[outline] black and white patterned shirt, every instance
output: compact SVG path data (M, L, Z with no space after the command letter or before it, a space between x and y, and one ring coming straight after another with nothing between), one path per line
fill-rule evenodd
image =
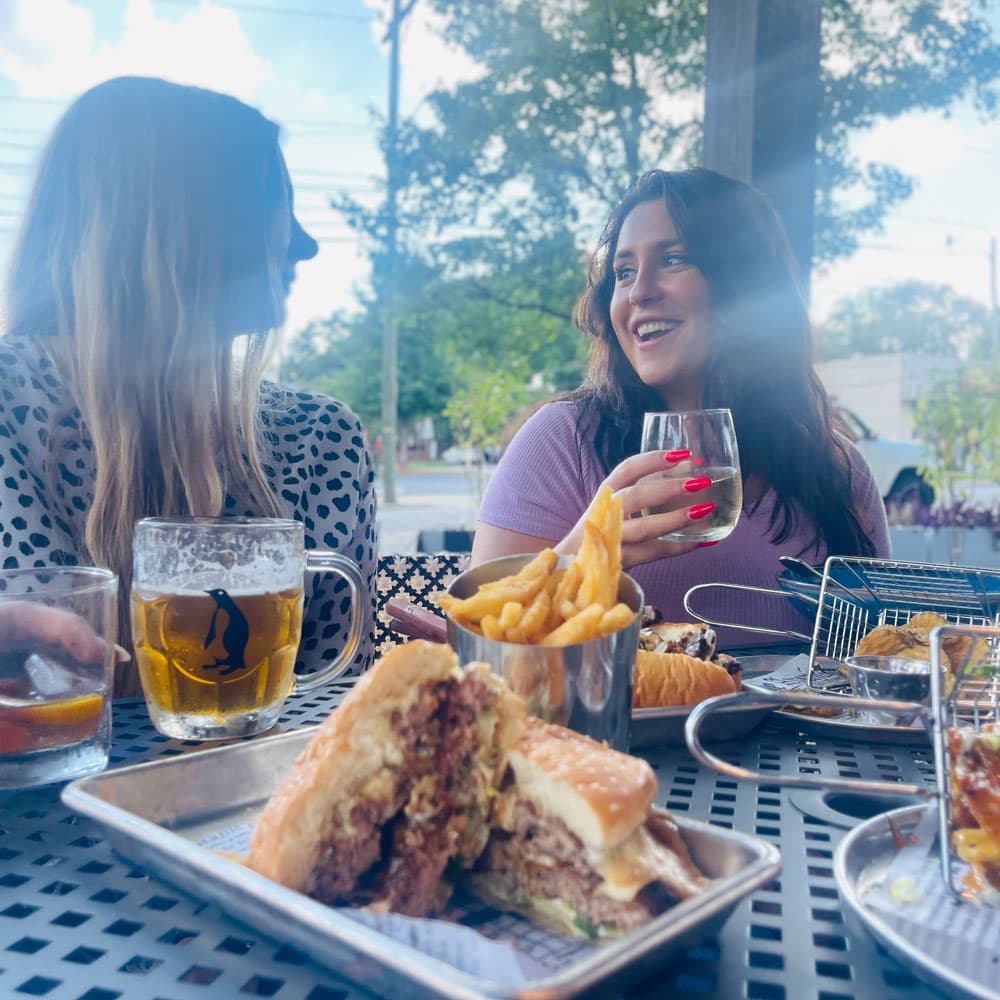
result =
M77 409L72 404L51 360L30 337L8 336L0 339L0 536L3 568L76 565L86 561L83 542L86 515L92 502L95 475L93 449ZM361 673L372 661L377 540L374 471L359 420L349 408L329 398L264 383L261 394L261 418L272 453L263 460L265 475L288 515L304 523L306 548L333 550L357 562L368 587L362 642L348 674ZM298 669L314 671L341 652L346 626L347 588L340 577L312 573L306 583L306 602ZM66 443L54 476L48 473L48 433L52 416L60 420L60 439ZM225 513L252 515L227 496Z

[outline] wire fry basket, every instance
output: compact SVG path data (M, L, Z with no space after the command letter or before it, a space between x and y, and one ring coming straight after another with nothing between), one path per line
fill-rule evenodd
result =
M1000 905L1000 628L940 626L931 632L931 718L939 812L938 842L943 880L955 898L966 899L973 883L992 896L994 905ZM966 648L960 667L951 674L945 669L945 643L963 643Z
M912 702L850 697L851 707L919 717L930 732L934 750L935 786L866 780L755 772L726 762L703 748L699 732L704 721L716 712L738 706L747 711L787 703L788 692L744 692L711 699L696 706L686 722L685 735L689 751L698 762L729 777L753 782L894 796L910 795L936 802L938 816L937 848L943 884L961 902L973 897L1000 908L1000 626L956 625L937 626L930 632L930 707ZM933 609L972 615L984 613L974 610L967 579L958 585L946 579L945 567L931 567L925 592L884 603L880 597L878 615L898 616L897 620L905 623L913 611L933 610L922 602L934 592L929 587L948 584L952 588ZM815 645L827 635L833 643L847 635L861 598L851 598L851 614L831 614L831 623L817 622ZM796 693L795 702L816 707L843 707L844 694ZM862 585L872 601L877 577L866 576ZM980 609L986 608L986 591L977 591ZM950 655L958 643L962 656ZM894 564L910 570L915 564Z
M905 625L913 616L922 612L936 612L953 624L987 626L1000 624L1000 576L994 571L979 568L832 556L827 559L818 597L818 604L810 652L810 686L814 686L811 672L824 660L839 663L853 654L860 640L876 627Z
M904 625L919 612L936 612L955 625L1000 626L1000 572L992 569L867 558L832 556L827 559L815 597L801 590L793 592L725 583L700 584L688 589L684 599L685 610L696 618L713 626L725 626L810 641L808 687L830 693L846 693L846 685L835 669L854 653L860 640L874 628L885 625ZM697 592L713 589L742 590L814 604L816 610L812 635L711 620L690 606Z

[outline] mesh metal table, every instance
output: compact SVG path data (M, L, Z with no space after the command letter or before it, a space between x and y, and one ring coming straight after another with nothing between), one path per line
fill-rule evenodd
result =
M0 798L0 997L46 997L52 1000L112 1000L119 997L189 1000L223 997L277 997L286 1000L343 1000L370 995L280 942L280 928L267 937L154 878L112 852L96 825L61 806L58 786L13 793ZM737 783L696 766L682 746L644 749L659 778L659 803L695 818L757 834L778 846L785 862L782 877L746 899L719 933L690 951L629 997L676 997L760 1000L923 1000L942 995L922 985L860 929L846 926L832 870L832 852L845 829L821 802L772 786ZM934 783L930 747L878 744L809 736L769 723L739 742L718 745L718 752L732 762L774 773L804 773ZM201 745L163 738L153 730L141 700L116 704L112 767L186 753ZM286 731L321 721L344 694L345 686L335 683L321 691L290 699L278 726Z

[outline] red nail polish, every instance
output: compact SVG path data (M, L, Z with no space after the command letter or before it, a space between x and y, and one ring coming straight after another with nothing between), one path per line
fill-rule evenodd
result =
M703 465L705 460L704 457L696 456L691 458L691 462L692 466L699 466Z
M719 544L719 540L715 540L711 541L705 541L697 543L697 547L707 547L714 546Z
M678 462L691 456L690 450L684 449L679 449L665 452L663 456L665 461L672 463Z
M689 519L697 520L706 516L713 512L716 508L716 504L711 502L699 504L693 506L688 509L688 515Z
M685 490L692 493L707 488L712 485L712 480L710 477L702 476L692 478L685 481L683 485Z

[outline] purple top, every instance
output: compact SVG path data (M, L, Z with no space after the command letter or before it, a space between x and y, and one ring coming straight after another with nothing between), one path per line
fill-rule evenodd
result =
M523 425L507 449L484 494L478 520L497 527L555 541L565 536L584 512L605 477L593 446L593 434L584 435L580 446L577 441L577 411L574 403L562 401L543 406ZM777 557L790 554L819 567L828 555L824 546L814 545L809 531L797 530L779 546L768 539L769 519L777 496L769 489L751 513L744 509L732 534L718 545L631 568L629 572L644 590L646 602L657 608L667 621L683 622L691 617L682 607L686 590L698 583L725 582L775 589L777 575L784 570ZM788 599L731 590L702 591L692 599L692 607L711 619L811 634L812 622ZM884 505L867 464L853 444L843 438L850 456L854 504L864 530L873 540L877 557L889 555L888 530ZM720 647L768 643L769 639L758 633L733 629L718 629Z

